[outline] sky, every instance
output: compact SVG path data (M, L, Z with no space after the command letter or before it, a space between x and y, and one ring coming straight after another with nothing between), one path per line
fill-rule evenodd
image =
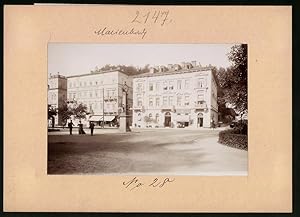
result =
M234 44L91 44L87 43L83 44L63 43L48 43L48 74L54 74L58 72L62 75L66 76L90 73L90 71L95 69L96 65L99 69L107 64L116 65L129 65L142 67L149 63L151 66L173 64L179 64L182 62L186 62L197 61L197 64L201 63L202 67L210 64L217 67L226 67L230 66L227 55Z

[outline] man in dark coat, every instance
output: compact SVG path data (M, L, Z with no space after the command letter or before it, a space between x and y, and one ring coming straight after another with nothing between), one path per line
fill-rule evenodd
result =
M91 136L93 136L94 126L95 126L93 122L90 122Z
M69 129L70 133L71 136L72 134L72 127L75 126L72 121L72 119L68 124Z

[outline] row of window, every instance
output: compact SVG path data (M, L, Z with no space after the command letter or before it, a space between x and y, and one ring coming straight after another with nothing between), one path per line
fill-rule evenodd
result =
M189 89L190 87L190 82L187 78L186 80L177 80L177 90L185 89ZM165 81L163 82L162 83L162 89L165 90L174 90L175 88L175 81ZM157 83L151 82L149 84L149 91L160 91L161 86L161 82L155 82ZM207 86L206 79L202 78L198 78L197 81L196 87L201 88L203 88ZM144 90L144 84L142 83L137 83L136 90L138 92L140 92Z
M151 112L148 116L149 120L150 119L154 118L155 121L158 122L159 122L159 115L160 114L156 113L155 118L151 115L153 114ZM138 118L137 119L138 121L142 121L142 117L141 113L138 113Z
M64 85L62 82L58 82L54 80L50 80L52 81L49 81L48 86L48 88L60 88L58 89L64 88L65 83Z
M56 101L57 99L57 94L56 93L52 93L51 95L50 93L48 99L54 101ZM65 96L63 93L62 95L58 95L58 99L60 101L65 100Z
M92 86L103 85L104 83L104 81L102 80L97 80L93 81L68 81L68 88L79 87L88 87ZM115 84L117 83L117 79L108 79L106 80L110 82L105 82L105 84ZM123 84L124 82L124 78L123 80L122 78L120 83ZM128 82L127 85L132 85L132 81L130 84Z
M154 117L151 112L150 114L149 112L148 118L150 119L154 118L154 120L158 122L159 120L159 115L157 112ZM140 121L142 120L142 116L141 113L138 113L138 117L137 120ZM183 115L191 115L188 113L183 113L185 114L177 113L178 116Z
M83 98L90 97L88 98L99 97L103 97L102 94L102 90L97 90L93 91L84 91L73 93L68 93L68 95L69 99L78 98ZM117 94L116 90L106 90L104 93L105 94L104 97L113 97L117 96Z
M82 103L87 106L88 110L90 111L99 109L103 109L103 102L85 102L83 101ZM118 107L116 102L112 102L114 103L105 103L105 105L104 110L109 112L109 111L113 112L117 110L117 106Z
M181 95L177 95L177 106L188 106L190 103L190 96L188 95L183 96ZM162 106L171 106L175 105L174 98L173 96L163 96L162 101ZM160 107L161 99L160 97L149 97L149 107ZM199 94L197 98L197 104L201 104L204 103L204 96L203 94ZM143 105L143 99L140 94L137 97L137 106L140 107Z
M100 81L88 81L90 82L86 81L70 81L68 82L68 86L69 88L76 87L83 87L92 86L103 85L103 81L102 80ZM112 79L112 84L113 84L117 81L114 79Z

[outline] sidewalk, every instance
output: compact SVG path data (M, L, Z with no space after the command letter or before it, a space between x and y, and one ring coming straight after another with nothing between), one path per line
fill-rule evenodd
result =
M94 135L101 134L119 133L121 133L119 129L117 128L95 128L94 131ZM58 131L48 132L48 135L69 135L69 129L67 128L62 129L62 128ZM89 128L84 128L85 133L87 133L84 135L90 135L91 132ZM78 135L78 128L73 128L72 133L74 135Z
M214 128L216 129L208 128L131 128L131 132L135 133L144 132L148 132L167 131L197 131L201 132L205 131L210 132L212 131L219 132L223 130L227 129L227 127L221 127L219 128ZM124 133L119 130L119 128L98 128L98 127L94 129L94 135L105 134L110 134L117 133L115 134ZM58 127L53 129L58 129L58 131L56 131L48 132L48 135L69 135L69 129L67 128ZM73 136L78 134L78 127L74 127L72 131ZM88 128L84 128L84 130L86 134L84 135L90 135L90 129Z

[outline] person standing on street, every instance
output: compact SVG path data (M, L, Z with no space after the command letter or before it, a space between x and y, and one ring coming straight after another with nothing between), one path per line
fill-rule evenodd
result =
M94 126L95 126L93 122L90 122L90 123L91 136L93 136Z
M72 119L68 124L69 129L70 133L71 136L72 134L72 127L75 126L72 121Z
M212 118L211 124L211 128L212 127L214 131L215 128L215 123L213 119Z
M78 130L79 134L86 134L83 129L83 124L82 124L80 119L78 126L79 126Z

